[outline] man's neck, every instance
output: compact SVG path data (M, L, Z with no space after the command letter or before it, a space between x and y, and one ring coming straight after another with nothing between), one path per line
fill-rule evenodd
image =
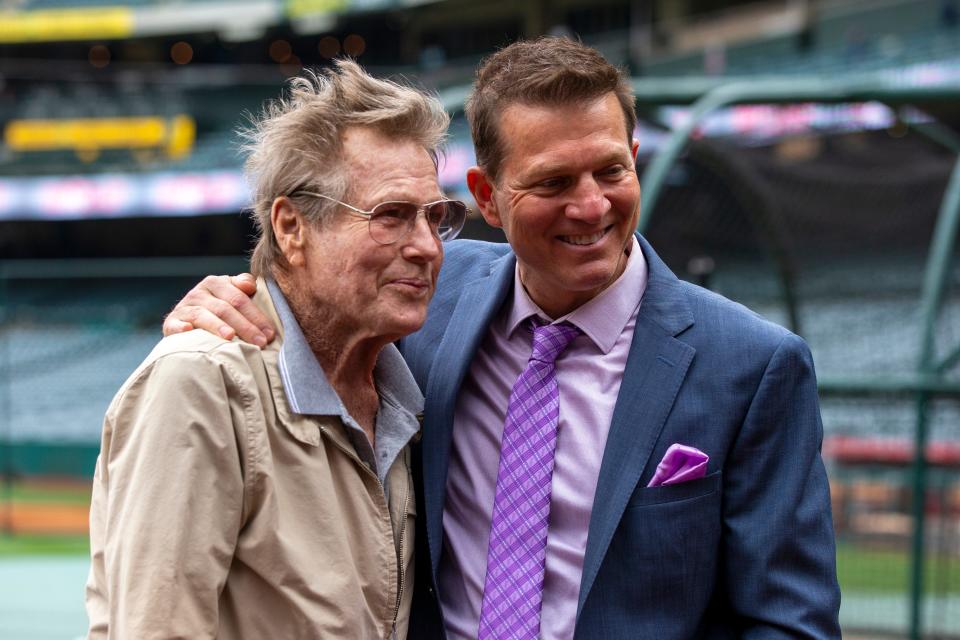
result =
M299 294L299 289L291 284L289 279L280 276L275 278L310 348L324 372L330 385L337 393L349 413L365 431L369 439L373 444L375 417L379 402L374 379L374 371L379 354L389 341L359 335L355 324L345 322L335 310Z

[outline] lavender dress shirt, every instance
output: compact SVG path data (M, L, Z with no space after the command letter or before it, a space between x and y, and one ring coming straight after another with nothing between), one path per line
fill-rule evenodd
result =
M637 314L647 281L647 266L635 237L624 273L600 295L556 322L567 321L583 330L557 361L557 376L560 393L560 413L547 546L540 637L547 640L572 638L592 505L606 441L630 347ZM491 325L462 385L456 408L443 516L444 546L439 568L439 594L448 640L464 640L477 638L502 433L510 391L530 356L532 333L521 324L533 314L551 320L528 296L516 272L513 299Z

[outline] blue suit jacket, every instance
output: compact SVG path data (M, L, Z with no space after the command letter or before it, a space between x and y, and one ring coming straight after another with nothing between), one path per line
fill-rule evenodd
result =
M839 638L839 589L835 574L835 550L827 479L819 452L822 434L813 364L806 343L792 333L719 296L678 279L638 235L650 272L603 458L590 524L577 612L576 638ZM435 594L436 574L443 544L442 515L455 406L460 386L493 318L510 298L516 259L508 245L462 240L447 244L445 262L425 327L402 342L404 356L426 395L421 455L417 584L410 638L442 637L442 624ZM707 477L684 484L645 488L667 448L677 442L698 447L710 456Z

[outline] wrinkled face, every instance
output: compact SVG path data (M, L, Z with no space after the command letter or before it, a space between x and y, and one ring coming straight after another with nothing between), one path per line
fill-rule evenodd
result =
M503 229L517 256L522 282L533 300L554 317L564 315L596 296L622 273L639 215L640 190L634 164L637 144L626 139L623 113L614 93L610 93L591 102L554 107L516 104L506 108L500 118L500 134L505 143L505 154L497 180L491 183L481 172L467 178L487 222Z
M304 252L305 282L318 306L342 314L339 324L346 323L361 336L379 336L394 340L419 329L425 320L428 304L433 294L443 255L441 240L431 231L423 215L418 216L413 230L394 244L380 245L370 237L367 218L353 215L344 207L337 205L328 223L308 226L308 241ZM407 201L419 204L435 201L441 198L436 169L429 154L414 142L392 140L370 129L354 126L343 134L343 153L348 187L344 202L365 211L384 201Z

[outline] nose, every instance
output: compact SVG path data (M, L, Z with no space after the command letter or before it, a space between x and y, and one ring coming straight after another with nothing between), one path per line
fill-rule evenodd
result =
M413 227L403 240L404 244L403 251L404 257L411 261L427 263L437 258L442 252L442 243L440 239L431 227L427 219L425 211L420 210L414 219Z
M601 186L594 177L590 175L582 179L575 190L571 191L571 201L567 204L565 213L567 217L592 224L597 224L612 206L607 198Z

